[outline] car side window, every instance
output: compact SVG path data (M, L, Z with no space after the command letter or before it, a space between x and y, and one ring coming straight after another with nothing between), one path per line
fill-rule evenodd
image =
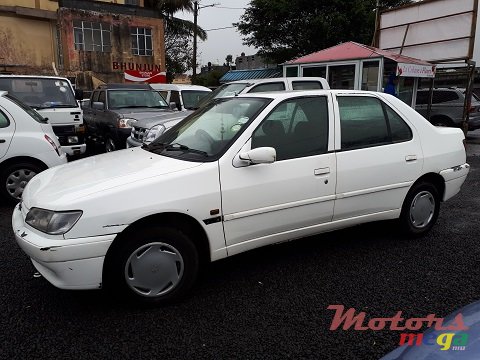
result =
M106 101L106 96L105 91L100 91L98 97L98 102L103 102L104 106L105 109Z
M318 81L292 81L292 89L295 90L300 90L319 89L323 89L322 84Z
M5 128L9 126L10 124L10 122L7 116L1 111L0 112L0 128Z
M388 121L390 126L391 136L392 142L396 143L397 142L402 142L411 140L413 138L413 134L410 128L400 116L394 111L389 107L385 105L386 115L387 113Z
M390 138L386 118L383 109L382 104L379 99L371 97L349 96L337 96L340 114L341 134L341 146L342 150L347 150L380 145L390 143Z
M93 94L92 98L93 102L98 102L98 96L100 93L100 91L94 91Z
M252 93L264 92L277 91L284 91L285 89L285 84L282 82L272 82L270 83L260 84L256 86L249 91L247 92Z
M434 90L432 103L435 104L451 101L459 100L459 98L458 94L454 91L444 90Z
M328 100L324 95L317 97L299 98L286 101L277 106L254 132L252 136L252 148L265 147L274 147L277 153L277 161L310 156L324 153L328 151L328 133L329 125Z

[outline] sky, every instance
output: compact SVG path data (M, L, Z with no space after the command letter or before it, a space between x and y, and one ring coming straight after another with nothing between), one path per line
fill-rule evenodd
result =
M247 55L254 55L257 51L256 49L242 44L241 34L236 31L236 27L226 29L207 31L208 37L205 42L198 40L198 46L197 61L200 66L206 65L209 61L213 64L223 64L227 55L232 54L233 60L243 52ZM199 9L198 24L205 30L215 29L227 27L231 27L233 23L239 21L240 17L244 13L244 9L248 6L250 0L199 0L199 7L214 4L217 6L213 7L207 7ZM193 13L180 13L175 14L175 16L183 19L187 19L193 22Z

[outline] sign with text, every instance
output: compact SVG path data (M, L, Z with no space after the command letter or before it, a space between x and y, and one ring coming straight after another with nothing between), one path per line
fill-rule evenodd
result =
M134 82L157 83L166 83L166 72L149 71L127 70L124 71L124 77L127 82Z
M402 77L414 77L431 78L435 77L436 66L414 64L398 63L397 68L396 75Z

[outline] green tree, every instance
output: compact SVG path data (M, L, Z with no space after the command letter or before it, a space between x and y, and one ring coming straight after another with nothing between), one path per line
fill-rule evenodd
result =
M376 0L358 0L354 1L336 0L275 0L252 0L238 23L234 24L243 36L244 44L258 48L258 53L274 63L280 63L347 41L355 41L366 44L371 44L375 27L375 20ZM398 6L413 2L410 0L380 0L380 9Z
M229 66L233 63L233 56L230 54L228 54L225 59L226 61L226 65Z
M165 48L167 77L167 81L172 82L174 73L183 73L192 67L193 49L192 45L195 28L194 22L174 17L174 14L179 11L193 12L194 0L145 0L144 4L146 8L157 10L160 16L164 17L165 33ZM207 32L197 25L196 31L198 38L204 41L207 39Z

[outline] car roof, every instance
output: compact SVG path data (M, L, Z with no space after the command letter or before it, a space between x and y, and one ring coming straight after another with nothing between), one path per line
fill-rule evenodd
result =
M51 79L66 80L70 81L67 78L58 76L39 75L15 75L11 74L11 75L2 74L1 73L0 78L36 78Z
M198 85L182 84L151 84L150 86L155 90L180 90L178 91L185 90L195 90L210 91L212 90L208 88L203 86Z
M149 84L139 84L119 83L108 83L110 84L105 84L99 85L96 89L96 90L101 89L129 89L142 90L140 89L147 90L153 90Z
M344 94L353 95L370 95L383 97L385 94L380 92L359 90L342 90L320 89L310 89L308 90L280 91L269 92L247 93L242 93L238 95L231 97L247 98L252 97L261 98L284 99L312 95ZM224 98L230 98L229 96Z

